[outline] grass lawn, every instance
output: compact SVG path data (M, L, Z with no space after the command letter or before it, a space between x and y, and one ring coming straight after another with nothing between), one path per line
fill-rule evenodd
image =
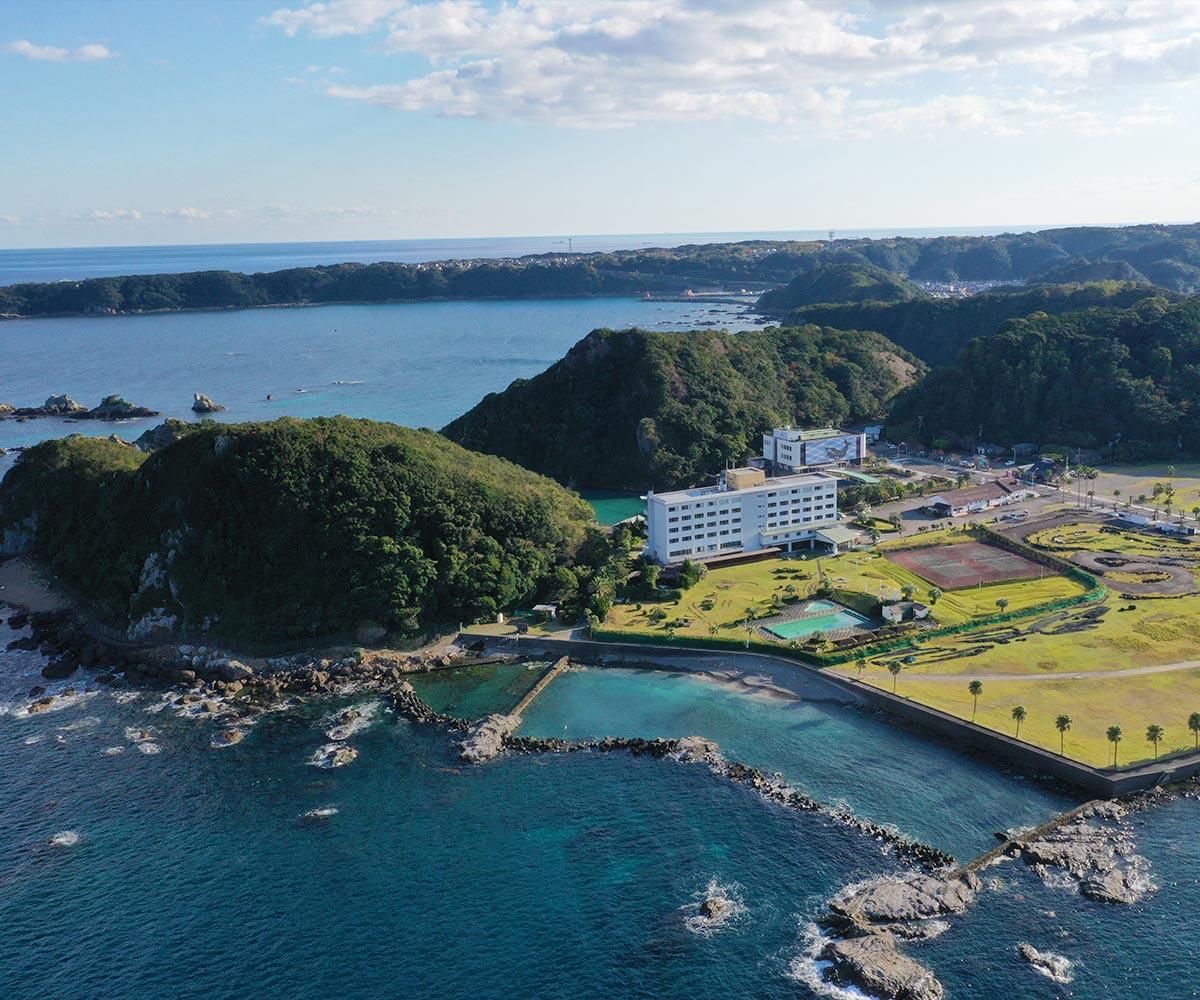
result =
M1027 539L1029 543L1047 550L1070 553L1082 551L1110 551L1133 555L1160 556L1176 556L1188 558L1200 558L1200 543L1166 535L1147 535L1132 531L1102 532L1098 523L1080 523L1048 528L1032 533Z
M1155 483L1171 484L1175 490L1172 509L1177 510L1181 507L1190 514L1193 507L1200 506L1200 463L1179 463L1175 465L1176 477L1171 481L1167 474L1168 462L1113 467L1102 470L1100 476L1088 487L1094 491L1095 498L1107 501L1114 499L1113 490L1120 490L1120 501L1141 495L1151 496Z
M831 580L835 588L851 595L868 595L874 598L900 599L905 584L915 587L915 600L930 602L928 582L875 552L854 552L832 557L789 558L713 569L679 604L643 601L640 610L633 604L614 606L607 627L646 634L665 634L673 622L677 636L708 637L713 626L718 636L744 637L742 624L751 608L758 615L767 614L773 596L787 597L786 586L793 586L802 597L818 583L818 566ZM1087 590L1083 585L1060 575L1049 575L1043 579L1031 579L945 592L935 605L933 614L944 624L953 625L998 612L996 601L1002 598L1009 600L1008 611L1016 611L1054 600L1080 595ZM669 616L661 622L651 621L650 614L656 608L662 608Z
M1167 737L1160 743L1160 757L1193 749L1194 737L1185 724L1189 713L1200 710L1200 667L1183 671L1108 679L1073 678L1069 676L1043 681L989 681L982 673L984 689L980 697L976 723L1012 736L1016 728L1010 712L1015 705L1025 706L1028 715L1020 730L1020 739L1057 753L1061 741L1053 720L1060 714L1070 715L1073 723L1064 740L1067 757L1101 768L1112 764L1112 747L1105 735L1111 725L1121 725L1124 737L1118 748L1118 766L1149 762L1153 757L1153 746L1144 739L1147 725L1163 725ZM946 683L908 674L906 667L897 680L897 694L970 720L972 701L965 676L960 683ZM893 678L881 666L871 666L863 678L890 692Z

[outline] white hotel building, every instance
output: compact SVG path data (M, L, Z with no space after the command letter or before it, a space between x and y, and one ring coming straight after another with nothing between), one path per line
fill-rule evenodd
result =
M786 550L825 546L836 554L839 546L852 545L857 536L837 521L837 479L821 472L767 479L764 471L753 467L728 470L718 486L647 494L648 550L658 564L677 564L686 559L701 560L770 548Z

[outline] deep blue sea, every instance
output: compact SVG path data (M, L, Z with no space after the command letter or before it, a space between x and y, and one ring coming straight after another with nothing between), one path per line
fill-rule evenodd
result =
M743 305L640 301L629 297L561 300L347 305L110 317L37 319L0 322L0 401L19 406L40 405L48 395L66 393L90 407L112 392L169 416L196 420L190 409L194 392L202 392L229 408L215 419L238 421L340 414L439 428L477 403L482 397L548 368L591 329L640 327L682 331L702 326L752 328L762 321ZM161 418L115 424L69 423L60 419L0 420L0 449L72 433L136 436Z
M374 263L384 261L408 263L458 259L509 258L535 254L574 252L584 253L748 240L815 240L828 238L828 231L799 230L793 231L704 233L668 233L522 236L491 238L351 241L15 249L0 249L0 285L134 274L226 270L249 273L345 262ZM917 229L862 229L837 231L837 238L920 237L958 235L987 235L1046 227L1013 226Z
M208 1000L213 997L366 1000L389 997L561 1000L850 997L848 992L815 987L813 918L843 885L900 867L878 843L820 816L781 809L697 766L618 753L504 757L482 768L463 768L439 731L400 722L378 706L372 724L349 739L360 756L346 767L323 771L308 763L340 705L372 705L368 694L316 700L264 717L237 746L215 750L210 742L220 723L174 717L157 696L83 690L60 710L26 717L18 694L37 678L38 654L0 652L0 995L7 1000ZM710 735L731 755L777 770L800 787L966 856L992 845L991 830L1044 817L1077 800L1054 788L1014 777L869 715L825 704L762 697L711 679L658 671L594 668L561 676L535 706L530 733ZM941 938L911 950L943 980L951 997L976 1000L1193 996L1200 931L1191 925L1200 865L1196 802L1180 801L1137 817L1136 836L1160 889L1134 908L1105 907L1044 883L1022 865L1007 863L986 873L990 888ZM1023 940L1075 962L1075 982L1065 989L1033 973L1015 954ZM688 928L697 902L716 889L737 899L740 910L729 924L707 937ZM470 709L512 707L512 683L499 682ZM431 697L456 698L452 679L420 679ZM0 626L0 650L14 633Z

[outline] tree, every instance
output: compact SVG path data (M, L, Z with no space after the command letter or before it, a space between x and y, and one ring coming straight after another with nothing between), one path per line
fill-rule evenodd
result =
M1200 713L1193 712L1188 718L1187 724L1190 731L1192 731L1196 738L1196 746L1200 749Z
M1027 717L1027 711L1023 706L1017 705L1012 709L1011 714L1016 723L1015 738L1019 738L1019 733L1021 724Z
M589 637L593 636L595 630L601 623L597 615L592 610L587 610L585 613L586 626Z
M893 692L895 694L898 677L902 669L902 665L899 660L893 660L888 663L887 667L893 678Z
M887 517L889 522L895 529L900 530L902 526L902 520L901 516L898 512L894 512Z
M649 560L645 560L642 567L642 581L646 589L653 591L657 587L661 572L661 567Z
M1153 724L1147 727L1146 734L1146 740L1154 745L1154 754L1156 760L1158 756L1158 747L1165 734L1164 728L1156 724Z
M1106 736L1109 742L1113 744L1113 766L1116 767L1117 763L1117 747L1123 736L1123 732L1121 727L1115 725L1108 728Z
M705 567L694 562L690 559L686 559L678 571L678 578L680 589L686 591L695 586L706 573Z
M1056 717L1055 722L1055 726L1060 734L1060 755L1065 755L1065 733L1071 729L1072 721L1071 716L1063 714Z
M719 631L718 625L713 624L709 624L708 629L709 635L712 637L716 637Z
M881 536L880 530L873 526L868 531L868 535L872 544L877 544Z
M1001 613L1004 613L1010 602L1007 598L1002 597L996 600L995 604Z
M863 673L868 664L867 658L861 654L856 657L856 665L859 679L861 679Z
M916 586L911 583L905 583L901 588L901 592L905 600L911 600L916 592Z
M972 723L975 721L978 699L983 690L983 682L977 679L969 682L968 687L969 692L973 697Z
M929 593L931 604L936 604L939 598L943 595L943 591L940 587L935 586L930 588Z

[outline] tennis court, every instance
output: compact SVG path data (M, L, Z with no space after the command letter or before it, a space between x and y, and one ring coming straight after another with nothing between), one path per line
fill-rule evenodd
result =
M1055 575L1053 571L1021 556L988 544L977 542L965 542L956 544L889 552L887 558L944 590L989 584L1018 579L1034 578L1045 575Z

